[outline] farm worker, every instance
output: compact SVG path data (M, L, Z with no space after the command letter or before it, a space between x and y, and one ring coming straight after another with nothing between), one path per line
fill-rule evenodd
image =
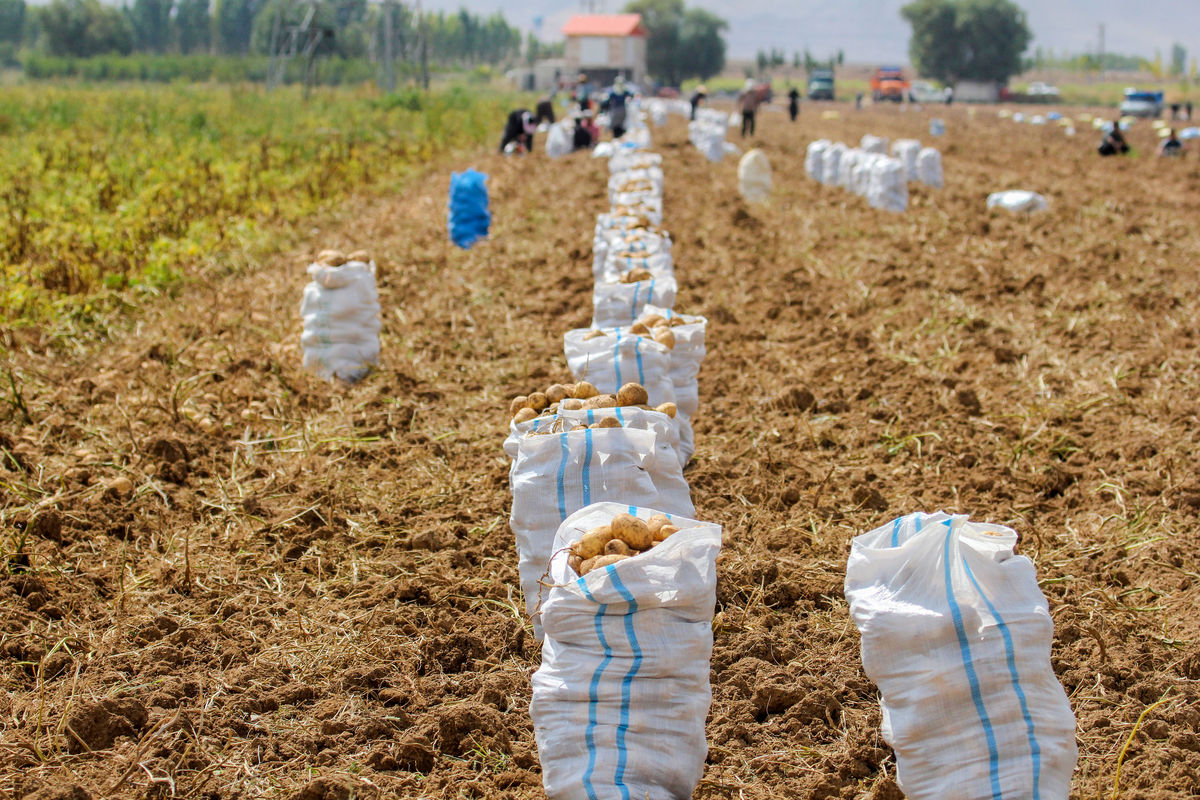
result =
M1107 132L1100 145L1098 151L1101 156L1108 156L1128 153L1130 148L1120 129L1120 125L1119 120L1113 122L1111 131Z
M799 113L800 93L796 87L792 86L787 94L788 100L788 111L791 122L795 122Z
M1192 117L1192 110L1193 106L1190 100L1185 103L1186 117L1187 121L1191 121Z
M693 122L696 117L696 113L699 106L707 97L707 88L702 84L698 85L690 98L691 112L690 118Z
M954 90L952 86L946 86L944 90L944 97L946 105L951 105L953 100Z
M1158 155L1163 156L1179 156L1183 154L1183 144L1177 137L1175 129L1170 129L1168 137L1163 140L1158 151Z
M537 124L533 114L526 109L517 109L509 113L500 145L500 152L504 153L510 144L515 144L515 152L533 152L533 137Z
M572 95L572 100L579 104L580 108L586 110L591 107L590 94L590 90L587 82L587 78L584 73L580 73L577 78L575 90Z
M743 89L738 98L738 107L742 117L741 137L745 138L748 130L752 137L755 133L755 114L760 102L760 96L753 79L747 79Z
M548 95L544 95L538 102L536 106L536 123L539 124L544 121L550 124L555 123L555 118L553 110L553 99Z
M613 138L618 139L624 135L628 101L634 96L628 89L623 77L617 76L612 88L605 101L604 105L609 115Z
M574 112L575 124L573 135L573 150L591 149L595 141L597 132L593 120L591 110Z

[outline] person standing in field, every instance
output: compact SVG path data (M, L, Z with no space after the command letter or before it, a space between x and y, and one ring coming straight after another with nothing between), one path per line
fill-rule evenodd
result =
M624 77L617 77L611 90L604 103L605 109L608 111L613 138L618 139L622 137L626 130L625 124L626 122L628 101L632 99L633 95L627 88Z
M1162 142L1158 151L1158 155L1163 156L1179 156L1183 155L1183 145L1180 139L1178 138L1174 129L1170 129L1169 134Z
M572 95L572 99L583 111L591 108L590 91L585 74L581 73L577 77L575 89Z
M795 122L799 114L800 98L800 93L796 87L792 86L787 94L788 100L788 111L791 122Z
M738 107L742 117L741 135L744 139L748 133L753 137L755 133L755 115L760 103L760 97L753 79L747 79L743 89L738 98Z
M696 118L697 109L700 105L707 97L707 88L702 84L698 85L690 98L691 112L690 118L693 122Z

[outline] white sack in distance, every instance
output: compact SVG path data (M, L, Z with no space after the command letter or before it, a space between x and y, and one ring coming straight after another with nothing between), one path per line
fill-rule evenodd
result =
M756 203L763 203L768 200L772 186L772 178L770 165L765 153L756 148L746 152L739 161L738 170L738 180L739 192L747 202Z
M887 152L889 139L885 137L880 137L869 134L865 134L860 141L860 148L867 152L883 155L887 155Z
M939 151L932 147L923 147L918 154L916 165L917 179L924 184L937 189L943 188L944 182L941 156Z
M1024 190L1010 190L990 194L987 199L987 209L998 207L1012 212L1029 213L1048 210L1048 203L1045 197L1035 192Z
M548 158L559 158L570 154L573 150L573 133L566 128L564 123L552 124L547 136L545 147Z
M970 522L965 515L908 515L853 539L844 590L861 637L863 670L881 689L882 737L894 748L897 760L897 781L908 800L990 800L997 797L1066 800L1076 759L1075 722L1068 699L1054 673L1050 660L1053 624L1031 560L1014 554L1016 532L1002 526Z
M710 668L716 587L715 561L721 548L721 526L675 516L670 521L681 529L649 550L579 578L568 565L565 549L586 530L609 522L617 513L628 512L647 520L661 506L631 503L597 503L565 519L555 538L549 592L541 613L546 635L541 666L533 676L531 710L546 796L551 800L630 797L639 800L683 800L690 798L703 773L706 756L705 722L711 703Z
M811 142L806 149L805 166L805 170L809 177L819 182L823 182L823 170L824 160L823 156L825 149L831 145L831 141L822 139Z
M908 200L908 193L903 164L897 159L880 156L872 164L867 196L868 204L875 208L897 213L906 211Z
M380 307L376 288L374 263L348 262L338 267L315 263L306 268L312 280L305 288L301 305L303 364L325 380L339 379L350 383L362 379L379 360Z
M673 276L632 283L596 283L593 288L593 328L612 328L631 325L641 317L647 304L668 308L673 308L677 291L677 282Z
M917 160L921 147L920 141L913 139L899 139L892 144L892 155L903 163L905 171L905 180L910 181L917 180Z

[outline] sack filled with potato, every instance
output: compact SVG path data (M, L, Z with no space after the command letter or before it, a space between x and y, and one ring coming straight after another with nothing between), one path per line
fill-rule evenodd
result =
M374 263L347 259L346 255L337 251L321 251L318 261L308 266L307 271L312 280L305 288L300 311L303 323L301 340L304 366L324 379L351 382L361 379L379 360L380 307L376 285Z
M707 752L705 722L712 699L709 680L716 587L716 561L721 545L721 526L671 514L656 506L606 502L593 504L567 517L556 533L549 577L551 585L541 611L546 638L541 665L533 677L531 707L545 791L550 800L628 797L660 800L690 798L702 775ZM613 524L627 532L628 518L673 529L640 552L612 532ZM614 551L595 557L582 577L571 563L583 568L574 546L592 531L587 554L601 540ZM635 542L640 529L627 539Z
M668 308L673 307L677 291L677 282L673 275L633 283L607 282L596 283L593 288L593 327L601 329L632 325L641 315L647 304Z
M525 436L520 440L510 474L512 501L510 524L516 538L519 576L528 614L534 617L535 636L541 639L541 627L537 614L540 585L550 559L554 535L561 521L580 507L602 500L643 503L656 502L669 512L687 515L695 512L688 492L663 490L655 483L654 476L679 463L672 457L664 460L654 431L613 427L570 430L548 435Z
M627 255L644 256L662 253L670 254L673 244L668 232L660 229L634 228L629 230L607 229L598 232L593 238L593 275L595 280L611 280L602 276L610 251Z
M619 400L618 405L646 405L653 406L676 401L670 375L671 357L670 350L663 344L649 337L637 336L617 328L613 329L574 329L564 333L564 352L570 372L579 380L587 380L602 392L619 396L620 390L629 383L644 388L648 400L639 402L623 402Z

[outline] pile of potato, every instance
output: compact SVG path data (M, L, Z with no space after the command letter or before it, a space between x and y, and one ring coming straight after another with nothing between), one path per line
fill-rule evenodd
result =
M334 267L338 267L350 262L355 262L370 263L371 260L369 252L365 250L357 250L345 255L340 251L332 249L326 249L317 254L316 262L326 266Z
M583 576L593 570L610 565L650 549L679 530L665 514L654 514L647 522L627 513L615 515L610 523L589 530L580 539L569 546L568 564L578 575Z
M649 270L642 268L634 268L621 275L620 282L628 284L651 280L653 276Z
M669 329L673 325L684 324L680 322L668 321L657 315L650 315L646 318L657 318L657 322L652 325L648 325L640 321L631 326L630 333L639 336L646 336L670 349L674 349L676 343L675 334ZM603 329L596 329L587 334L582 338L586 341L611 335Z
M636 407L646 410L654 410L674 418L677 411L676 403L668 402L652 408L648 403L648 392L642 384L632 382L624 384L616 394L603 394L593 385L585 380L572 384L555 383L543 391L537 391L513 398L510 403L510 413L514 424L531 421L543 413L555 414L560 410L582 410L627 407ZM620 424L602 420L591 427L620 427Z

